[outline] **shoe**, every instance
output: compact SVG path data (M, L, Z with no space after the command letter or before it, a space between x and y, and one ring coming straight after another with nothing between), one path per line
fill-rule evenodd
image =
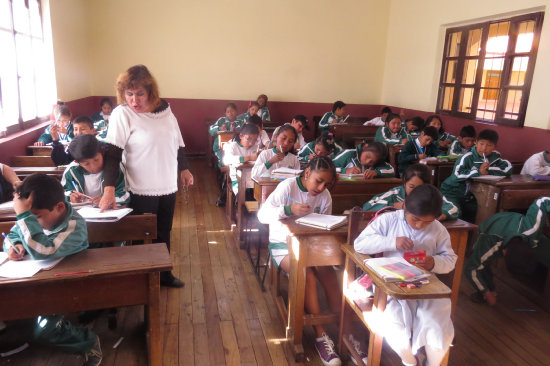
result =
M101 350L99 337L96 334L96 342L90 351L84 355L85 361L82 365L83 366L99 366L102 360L102 352Z
M361 349L361 345L360 342L355 339L352 334L349 334L348 338L348 342L352 345L355 351L360 357L363 363L366 365L368 360L366 352L365 352ZM354 364L357 365L357 364L356 360L352 357L350 357Z
M7 326L6 326L5 322L1 321L0 322L0 334L4 332Z
M481 292L477 291L470 295L470 300L475 303L485 303L485 298L484 300L483 295Z
M326 333L323 333L321 338L318 338L315 343L315 347L322 361L325 366L341 366L341 361L339 357L334 350L334 344L332 340L328 336Z
M184 282L173 276L171 272L169 272L165 275L161 274L160 282L161 286L176 288L181 288L185 286Z

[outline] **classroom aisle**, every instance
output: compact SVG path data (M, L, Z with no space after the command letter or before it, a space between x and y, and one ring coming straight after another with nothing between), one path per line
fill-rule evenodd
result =
M269 292L262 292L244 251L237 248L225 218L225 210L214 205L218 195L214 170L207 168L205 159L190 159L196 183L187 194L179 192L172 236L174 272L187 284L182 290L161 289L162 318L164 341L164 365L262 365L295 365L284 345L284 330ZM550 357L546 349L550 343L550 315L526 300L504 284L498 283L499 303L495 308L472 303L467 296L471 290L464 280L455 319L456 338L451 353L449 365L550 365ZM137 306L118 309L118 329L108 330L106 312L90 325L101 338L105 366L147 366L147 359L143 320L143 307ZM17 355L0 359L0 366L24 365L39 366L77 366L83 361L80 357L61 353L32 343L30 348ZM0 337L0 352L19 346L32 336L32 320L8 322L8 328ZM310 365L322 365L313 349L312 329L306 329L305 346ZM401 364L394 353L384 346L382 366L396 366ZM125 337L116 349L111 348L121 337ZM328 332L335 333L337 327L330 327ZM67 317L73 321L77 317L72 314ZM535 311L517 311L517 309L527 309Z

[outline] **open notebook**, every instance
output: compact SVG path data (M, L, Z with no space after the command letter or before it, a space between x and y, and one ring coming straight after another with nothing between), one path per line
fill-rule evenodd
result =
M100 212L101 209L87 206L78 210L78 213L88 222L114 222L119 220L130 213L133 210L130 208L125 208L114 210L105 210L104 212Z
M274 178L284 178L295 177L299 175L303 171L299 169L293 169L285 167L280 168L275 169L271 172L271 176Z
M347 216L338 216L328 215L315 213L311 213L296 220L296 223L316 228L327 230L331 230L338 227L345 225L347 221Z
M31 277L41 270L49 270L59 263L63 258L65 257L39 260L32 260L29 255L26 255L22 261L15 261L5 260L0 266L0 277L13 278L24 278ZM0 256L0 261L2 261L2 256ZM7 259L7 253L4 258Z
M499 181L506 178L506 176L485 175L484 175L482 176L480 176L472 178L473 180L478 181Z
M386 282L409 281L414 281L429 277L432 274L407 262L404 258L396 257L381 257L379 258L370 258L365 260L364 263L381 277Z

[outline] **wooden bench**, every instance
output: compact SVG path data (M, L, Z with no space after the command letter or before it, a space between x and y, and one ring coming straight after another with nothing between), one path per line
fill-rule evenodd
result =
M28 155L37 156L51 156L51 151L52 153L53 147L51 146L36 146L30 145L32 146L27 146L27 150L31 153Z
M11 168L21 180L32 174L36 173L40 173L48 175L61 180L62 176L64 172L64 167L47 167L37 166L39 167L31 166L25 166L21 167L15 166Z
M161 333L160 308L160 272L172 270L172 265L166 244L158 244L85 250L67 257L51 270L40 272L30 278L8 279L0 277L0 290L2 297L0 304L0 312L3 320L21 319L44 315L70 313L89 310L138 305L145 305L145 317L147 324L147 335L150 366L161 366L163 355L163 341ZM32 302L28 299L32 293Z
M11 166L14 167L56 167L50 156L13 156L11 160Z

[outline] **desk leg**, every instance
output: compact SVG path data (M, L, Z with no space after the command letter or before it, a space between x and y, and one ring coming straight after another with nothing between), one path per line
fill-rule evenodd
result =
M238 192L237 209L236 216L237 214L237 242L239 245L240 249L245 249L244 240L244 235L251 235L244 233L243 222L243 216L244 212L243 208L246 198L246 173L237 169Z
M146 308L148 321L149 345L149 366L162 366L162 343L160 317L160 276L159 272L154 272L149 274L149 302Z
M376 366L380 365L381 360L381 356L383 341L383 336L371 330L369 338L368 359L367 366ZM383 291L376 287L374 297L373 307L372 311L380 312L380 313L384 312L386 306L387 300L387 295Z
M229 170L225 175L224 179L226 180L226 216L230 226L231 226L233 222L233 218L232 216L234 203L233 200L233 194L231 180Z
M481 182L474 182L471 186L470 192L475 196L477 203L477 210L475 224L478 225L492 215L497 212L497 208L501 193L501 189L491 185L485 184Z
M458 299L460 290L461 276L462 276L464 264L466 247L468 242L469 232L460 230L462 231L451 231L449 232L452 245L453 249L458 257L455 266L455 270L452 282L451 293L451 317L453 317Z
M287 330L286 334L287 338L291 343L291 348L295 356L296 361L300 362L304 361L305 357L304 351L302 343L303 329L304 303L305 293L306 271L305 263L307 263L305 245L301 245L298 238L288 236L287 243L289 249L290 269L288 304L289 308L288 315Z

